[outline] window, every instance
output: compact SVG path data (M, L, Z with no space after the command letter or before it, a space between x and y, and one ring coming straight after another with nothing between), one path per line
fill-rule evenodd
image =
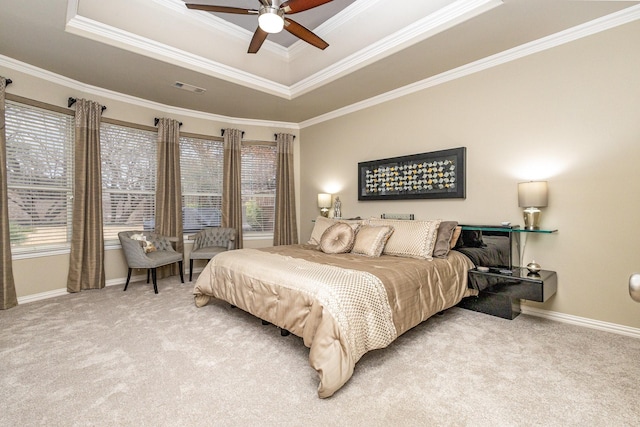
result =
M250 144L242 146L241 183L243 210L243 232L272 233L274 229L276 183L276 162L277 156L275 145L267 145Z
M180 137L180 149L183 227L184 233L197 231L205 227L221 225L221 215L223 176L223 141L218 141L187 137Z
M69 247L72 221L74 116L65 113L6 100L6 120L9 221L12 247L18 252L39 252ZM157 132L104 122L101 125L101 148L103 223L105 241L117 241L117 233L124 230L138 229L151 230L155 228L155 204L157 153ZM220 226L223 182L223 141L182 135L180 142L183 219L184 232L193 232L208 226ZM276 148L273 143L245 142L242 148L242 176L243 230L249 234L265 234L273 232L274 224L276 180Z
M102 190L104 241L117 240L117 233L126 230L152 230L156 227L154 217L157 158L157 133L103 122L101 128Z
M6 105L7 168L8 182L8 206L11 244L17 249L27 251L37 251L57 249L69 246L71 235L71 216L73 188L73 147L74 133L73 116L13 102L7 100Z

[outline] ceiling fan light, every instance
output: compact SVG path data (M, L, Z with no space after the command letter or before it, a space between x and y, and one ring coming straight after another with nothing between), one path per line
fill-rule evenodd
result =
M264 6L260 8L258 20L259 27L264 31L268 33L278 33L283 30L284 26L284 13L278 8Z

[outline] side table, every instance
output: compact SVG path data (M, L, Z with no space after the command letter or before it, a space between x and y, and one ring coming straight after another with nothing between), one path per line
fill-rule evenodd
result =
M520 314L520 299L541 302L546 302L557 290L557 275L555 271L542 270L537 273L530 273L526 268L516 267L509 270L491 269L487 272L470 269L468 275L470 286L476 289L482 289L477 297L467 297L458 304L460 307L512 320Z

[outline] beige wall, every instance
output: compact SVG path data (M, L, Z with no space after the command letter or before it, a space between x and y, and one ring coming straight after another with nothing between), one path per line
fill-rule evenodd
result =
M13 82L8 88L7 93L66 108L68 97L85 98L100 102L107 107L102 117L149 126L153 126L155 117L169 117L182 121L181 131L206 135L219 136L222 128L237 128L245 131L245 139L273 141L275 132L284 132L296 135L294 153L295 180L299 183L299 132L296 124L282 123L266 123L242 119L230 119L226 121L218 117L201 113L182 110L145 101L87 86L80 83L33 68L26 64L17 63L6 65L0 65L0 75L11 78ZM66 289L69 258L69 254L25 258L14 255L13 268L18 298L34 298ZM105 254L105 271L107 284L125 283L127 268L122 251L117 247L108 247ZM272 239L255 239L245 236L244 246L249 247L263 247L272 245ZM185 257L191 248L190 243L185 242ZM202 268L202 263L198 262L194 267L196 271ZM144 274L143 270L132 274Z
M344 216L377 216L381 213L414 213L419 218L445 218L467 223L522 223L517 203L516 182L531 179L549 179L550 203L543 213L543 226L560 229L556 235L532 236L527 244L526 261L533 259L559 274L559 291L547 304L528 304L555 312L640 328L640 306L628 297L628 275L640 270L640 259L636 247L640 234L634 223L640 209L640 174L637 167L640 160L640 51L636 48L640 33L640 23L633 23L389 102L301 130L296 141L296 170L299 225L303 242L310 236L312 220L318 213L315 197L318 192L333 191L341 196ZM357 162L461 146L467 147L467 196L466 200L370 202L357 202ZM124 97L78 90L79 83L51 78L17 68L0 66L0 74L14 79L8 92L65 107L67 96L84 97L101 101L108 107L105 117L152 125L154 117L167 116L183 121L183 131L218 135L221 127L238 127L245 130L247 139L271 139L279 127L231 123L159 106L128 102ZM66 288L67 255L14 260L17 294L22 297ZM106 251L107 281L121 282L127 273L120 250ZM245 242L247 247L266 246L268 241Z
M636 328L640 328L640 304L632 302L628 293L628 276L640 270L639 244L640 230L635 224L640 212L640 57L640 23L636 22L358 112L302 129L301 240L309 239L314 217L318 214L315 197L318 192L337 191L342 201L343 216L378 216L382 213L414 213L418 219L443 218L470 224L498 224L503 220L522 225L515 184L521 180L548 179L550 191L549 207L543 210L543 227L560 229L557 234L528 237L525 262L535 259L546 269L558 271L559 287L557 294L544 304L528 303L537 308ZM375 201L357 202L357 162L451 148L467 146L467 200Z

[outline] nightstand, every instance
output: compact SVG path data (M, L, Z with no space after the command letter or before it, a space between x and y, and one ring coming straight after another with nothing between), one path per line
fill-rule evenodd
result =
M458 306L468 309L508 319L513 319L520 314L520 299L541 302L546 302L557 290L557 274L553 271L542 270L537 273L530 273L526 268L516 267L508 270L492 269L487 272L479 271L475 268L468 271L469 287L482 290L477 297L467 297L460 302Z

